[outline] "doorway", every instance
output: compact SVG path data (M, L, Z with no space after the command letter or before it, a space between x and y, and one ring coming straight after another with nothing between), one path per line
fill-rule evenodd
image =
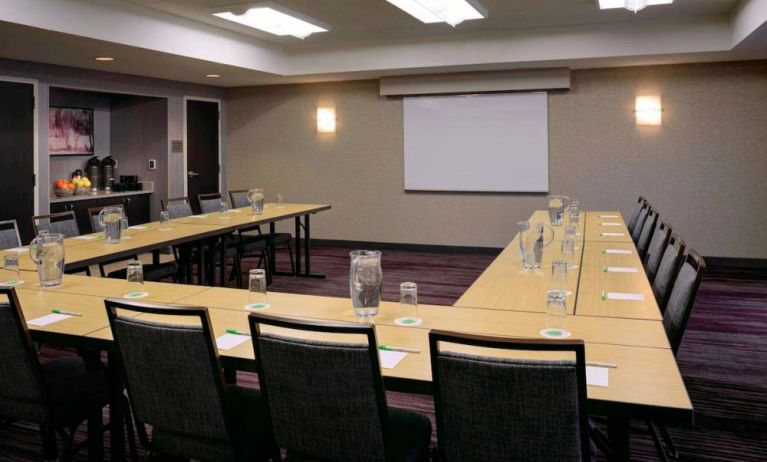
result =
M199 194L220 192L220 102L216 100L193 99L187 98L185 103L186 161L186 175L185 179L187 195L196 213L200 212L197 198Z
M0 77L0 150L0 160L3 166L0 172L0 220L17 219L22 243L28 243L32 238L31 216L35 215L37 190L36 181L35 148L35 83L23 81L7 81Z

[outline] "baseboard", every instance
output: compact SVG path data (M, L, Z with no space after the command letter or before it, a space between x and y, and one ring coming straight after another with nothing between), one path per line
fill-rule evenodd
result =
M335 240L333 239L311 239L311 246L325 246L360 249L393 250L439 253L465 253L489 255L497 255L504 249L500 248L460 246L435 245L423 244L395 243L389 243L365 241Z
M743 269L748 269L767 270L767 259L745 258L723 257L704 257L708 267L721 267Z

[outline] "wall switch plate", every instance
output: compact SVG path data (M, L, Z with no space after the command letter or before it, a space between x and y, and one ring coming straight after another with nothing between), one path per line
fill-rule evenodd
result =
M148 164L149 171L150 170L156 170L157 168L157 163L156 159L149 159Z

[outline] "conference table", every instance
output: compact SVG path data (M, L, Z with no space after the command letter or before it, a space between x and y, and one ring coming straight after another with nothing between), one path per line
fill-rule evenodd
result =
M692 418L692 406L663 327L658 309L630 236L604 235L603 228L610 227L610 233L629 235L618 212L588 212L582 213L572 271L568 271L573 294L568 298L567 330L586 343L587 362L612 366L606 370L607 384L588 384L588 413L607 416L615 461L628 458L629 440L628 422L630 418L658 418L688 424ZM399 326L394 322L400 308L398 303L383 302L374 320L378 343L416 349L420 353L408 353L394 368L381 370L387 389L429 394L431 390L431 373L427 332L434 329L508 337L540 338L539 332L546 324L547 263L560 256L561 249L556 242L563 234L555 229L554 241L545 248L542 270L523 270L519 265L518 244L514 239L458 301L455 306L419 305L419 315L424 322L416 327ZM65 274L62 284L55 288L41 288L33 271L21 271L22 284L16 288L26 321L50 314L52 309L77 312L83 314L44 326L29 326L34 339L47 343L108 351L115 398L122 392L119 355L115 353L103 299L109 297L121 298L136 289L126 281ZM164 304L207 307L215 337L223 336L230 328L248 333L248 292L240 289L146 282L142 289L150 294L141 300ZM267 301L271 306L265 313L296 318L356 322L350 299L269 292ZM219 352L228 380L234 380L236 370L255 371L252 343L248 339L245 343ZM224 224L214 223L219 217L189 218L175 222L179 226L198 226L203 234L216 225L234 230L248 220L235 212ZM641 294L644 300L616 300L603 297L604 292ZM119 400L113 399L112 420L119 435L121 425ZM112 444L112 455L115 461L124 457L123 440L116 438ZM638 272L610 272L604 268L638 268ZM532 220L547 221L545 212L533 213ZM72 252L79 256L81 246L97 244L72 244ZM143 319L152 320L155 316L140 314Z

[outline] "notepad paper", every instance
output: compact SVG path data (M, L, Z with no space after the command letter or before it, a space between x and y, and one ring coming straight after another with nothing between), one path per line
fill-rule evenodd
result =
M607 254L614 254L629 255L633 254L631 250L617 249L604 249L604 253Z
M29 249L21 247L16 247L18 248L3 249L4 252L13 252L18 253L25 252Z
M93 235L82 235L78 236L75 236L74 239L85 240L92 240L97 238L99 236Z
M614 300L644 301L645 299L644 295L635 293L607 292L607 299Z
M250 336L245 335L231 334L226 334L221 336L216 339L217 346L219 350L228 350L237 346L250 340Z
M603 226L621 226L621 223L608 222L604 222L600 224Z
M407 354L406 352L392 351L379 350L379 354L380 362L381 367L387 369L393 369Z
M207 218L208 215L206 214L202 214L204 215L193 215L189 216L189 218L202 219Z
M638 268L632 267L606 267L606 271L608 272L615 273L638 273Z
M625 233L624 233L605 232L601 233L601 236L622 237L625 236Z
M618 218L618 215L598 215L599 218Z
M129 226L128 229L135 230L142 230L146 229L146 226L136 225L132 226Z
M53 313L48 315L37 318L27 321L27 324L35 326L45 326L73 317L69 315Z
M586 366L586 375L587 385L596 386L607 387L609 382L609 368L590 366Z

